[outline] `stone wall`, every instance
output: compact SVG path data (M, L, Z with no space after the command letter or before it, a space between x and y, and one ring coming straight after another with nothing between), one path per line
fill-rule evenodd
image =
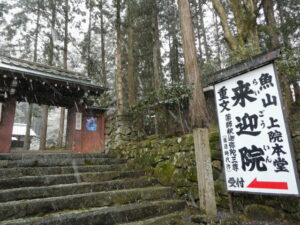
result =
M177 194L188 201L190 205L197 206L198 202L196 167L193 140L193 138L190 134L185 136L162 139L156 136L150 136L145 140L138 142L132 141L118 147L110 149L110 153L124 159L135 168L143 168L151 175L155 176L162 184L171 185L177 190ZM251 218L257 218L262 214L267 218L271 218L276 217L281 220L285 219L300 220L300 202L298 198L294 197L280 197L256 195L238 194L234 194L233 199L234 209L244 213ZM213 171L217 204L219 209L229 209L228 196L225 185L225 178L222 166L222 159L219 141L219 136L217 132L210 132L210 143L212 159ZM300 144L300 133L296 137ZM300 158L298 158L298 166L300 162Z

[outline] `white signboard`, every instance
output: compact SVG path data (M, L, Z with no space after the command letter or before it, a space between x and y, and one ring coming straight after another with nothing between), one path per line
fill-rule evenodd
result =
M81 130L82 128L82 113L76 113L76 118L75 129L77 130Z
M239 192L248 192L272 194L276 194L299 195L299 180L291 147L283 113L281 98L273 64L270 64L217 84L215 86L215 92L219 122L220 134L226 179L227 187L228 191Z

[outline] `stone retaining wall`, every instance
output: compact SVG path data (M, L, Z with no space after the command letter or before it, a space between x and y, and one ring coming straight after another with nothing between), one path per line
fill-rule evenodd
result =
M193 139L192 135L183 135L185 136L162 139L156 136L150 136L145 140L138 142L129 142L116 148L110 149L110 153L126 160L134 167L144 169L150 174L158 178L161 183L167 185L171 185L176 188L177 194L188 201L192 205L197 206L199 201L198 197L196 168ZM300 203L299 198L293 197L280 197L256 195L238 194L234 194L233 199L234 209L237 211L242 211L248 216L252 218L258 217L263 214L266 218L271 217L277 217L281 220L285 219L300 220ZM218 208L228 209L228 196L225 185L225 178L222 166L222 157L219 142L219 136L217 132L210 132L210 142L216 197ZM298 158L298 165L300 165L300 158ZM296 138L300 140L297 134Z

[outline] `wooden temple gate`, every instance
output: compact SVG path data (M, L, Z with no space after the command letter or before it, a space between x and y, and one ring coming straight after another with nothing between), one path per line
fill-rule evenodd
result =
M66 136L66 142L67 150L71 150L74 152L99 152L104 150L105 143L104 136L104 115L105 111L103 108L94 106L94 102L90 100L90 97L96 97L101 95L106 90L84 75L49 66L1 56L0 59L0 152L10 152L13 125L16 107L16 102L24 102L40 104L52 106L65 107L68 109Z

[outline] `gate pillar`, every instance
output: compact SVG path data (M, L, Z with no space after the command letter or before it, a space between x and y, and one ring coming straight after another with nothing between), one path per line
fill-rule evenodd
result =
M14 120L16 105L16 100L12 99L8 101L0 104L1 109L0 110L0 153L3 153L10 152L11 143L12 135Z

